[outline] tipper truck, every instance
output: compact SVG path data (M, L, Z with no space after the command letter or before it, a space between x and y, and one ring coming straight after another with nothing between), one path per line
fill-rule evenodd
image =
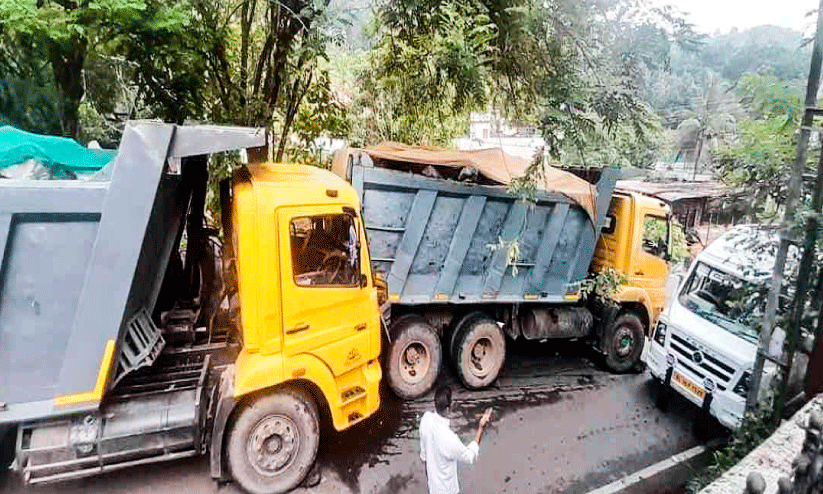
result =
M343 150L336 155L331 170L352 183L360 198L373 268L387 286L386 302L380 305L388 328L388 347L384 352L384 372L393 391L402 398L414 398L427 392L436 380L446 353L463 385L473 390L493 384L503 366L507 337L534 340L576 338L589 340L604 354L606 366L616 372L626 371L638 364L649 330L665 304L670 238L670 209L661 200L629 191L615 191L619 169L578 170L600 180L594 185L568 172L548 166L541 174L534 197L519 198L504 186L524 175L531 164L497 149L459 152L386 143L369 148ZM582 296L581 286L592 274L610 268L625 280L611 301ZM516 242L516 255L508 254Z
M33 484L81 477L140 464L208 453L214 478L235 481L249 493L283 493L300 484L313 464L319 441L319 414L328 416L335 429L342 430L370 416L379 406L381 324L357 195L348 184L329 172L308 166L250 165L219 184L224 242L203 221L208 179L207 154L266 145L262 130L131 122L126 128L108 181L0 180L0 419L4 431L3 454L6 467L14 460L25 481Z
M474 184L374 166L364 153L351 153L331 172L307 165L249 164L219 183L220 228L208 227L204 212L209 189L208 154L265 146L266 136L256 129L129 122L116 156L98 180L0 180L0 434L0 456L32 484L76 478L150 462L206 454L215 480L233 480L250 493L281 493L296 487L308 474L318 450L321 417L341 431L371 416L380 407L379 386L383 374L399 396L414 399L431 389L442 362L441 337L464 384L474 389L490 385L502 366L506 338L591 338L605 353L608 366L622 371L637 363L646 333L664 303L667 239L645 234L667 230L669 210L658 199L614 191L614 172L606 169L596 186L556 172L531 202L520 201L506 190L492 166L502 158L492 155L464 171ZM581 296L581 282L607 266L627 275L614 306L601 306ZM515 258L489 244L519 240L521 254ZM435 167L446 173L436 152L420 168ZM497 180L485 180L471 170L479 169Z

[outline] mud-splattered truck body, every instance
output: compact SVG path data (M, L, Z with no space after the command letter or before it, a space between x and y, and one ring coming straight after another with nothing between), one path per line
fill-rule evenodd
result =
M607 168L592 174L600 175L595 185L555 170L545 186L527 200L471 172L471 155L397 147L347 151L345 158L338 154L333 170L349 180L359 194L374 269L387 283L384 316L388 322L389 347L384 351L384 373L398 396L412 398L426 392L434 382L445 353L449 356L462 383L471 389L491 385L503 365L506 337L539 340L555 338L590 338L605 354L608 367L624 372L638 361L651 323L664 305L663 296L667 271L667 245L657 245L655 256L644 250L644 224L649 219L662 222L664 235L669 225L669 210L659 199L615 191L619 170ZM628 275L616 298L618 305L605 307L581 296L581 286L590 274L608 267ZM494 157L482 156L476 168L495 174ZM507 166L517 170L514 158L500 153Z

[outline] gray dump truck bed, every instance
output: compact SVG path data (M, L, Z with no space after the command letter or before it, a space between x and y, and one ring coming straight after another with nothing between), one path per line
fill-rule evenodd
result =
M0 246L3 250L0 282L0 423L17 422L97 408L104 394L129 371L156 359L163 341L150 319L170 257L189 206L192 185L180 177L205 174L206 154L265 145L265 135L246 129L178 126L143 122L127 125L109 182L0 180ZM180 174L180 167L202 167L202 174Z
M547 192L538 194L535 205L526 205L508 193L506 187L481 185L425 177L395 170L353 164L351 168L351 182L360 195L373 266L387 278L390 302L411 305L438 303L517 302L539 301L556 303L576 300L580 282L586 278L596 243L618 175L617 169L604 169L598 182L594 221L580 205L563 195ZM509 263L507 248L494 248L502 239L505 244L517 239L519 254L515 263Z

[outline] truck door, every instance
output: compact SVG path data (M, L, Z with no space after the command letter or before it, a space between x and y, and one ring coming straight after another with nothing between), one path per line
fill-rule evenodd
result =
M281 251L284 343L284 359L297 354L310 353L323 360L336 376L365 363L369 354L369 335L376 311L369 288L362 286L368 278L362 276L359 223L353 210L345 210L340 206L308 206L284 208L278 211L280 253Z
M635 234L635 238L641 240L635 245L629 284L645 289L651 299L655 318L666 302L666 288L668 276L668 264L666 260L668 252L669 222L665 217L642 213L642 209L639 215L642 230Z

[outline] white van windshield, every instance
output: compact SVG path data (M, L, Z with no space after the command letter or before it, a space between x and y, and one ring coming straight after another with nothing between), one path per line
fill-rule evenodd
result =
M758 334L756 326L765 309L766 287L745 281L699 261L679 295L679 303L697 315L728 331L751 341L757 341Z

